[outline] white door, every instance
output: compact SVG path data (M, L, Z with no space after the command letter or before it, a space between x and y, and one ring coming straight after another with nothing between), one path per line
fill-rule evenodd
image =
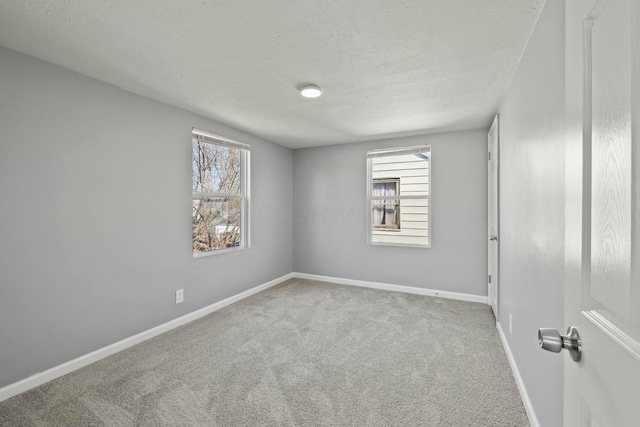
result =
M496 116L488 132L488 299L497 320L499 313L497 312L499 271L498 267L499 257L498 230L498 157L499 131L499 116Z
M640 0L566 0L566 22L567 148L566 251L565 324L577 327L581 337L582 359L577 363L565 356L565 426L618 427L640 426L640 133Z

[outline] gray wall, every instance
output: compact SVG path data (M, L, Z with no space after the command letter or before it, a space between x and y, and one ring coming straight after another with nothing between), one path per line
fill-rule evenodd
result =
M564 2L559 0L547 1L501 107L500 152L500 205L501 213L500 238L501 250L499 308L499 321L505 333L541 426L561 426L563 417L563 356L542 351L538 348L537 329L544 326L563 330L564 211ZM509 333L509 315L513 315L513 333Z
M0 47L0 291L0 387L69 360L288 273L292 272L292 151L199 116L155 102L30 57ZM252 215L252 247L246 251L193 259L191 253L191 194L190 133L193 126L249 143L251 147L252 208L261 215ZM185 303L174 305L174 292L181 287L185 289Z
M411 286L487 296L487 191L486 130L467 131L294 150L294 270L298 272ZM432 150L432 228L432 247L426 249L367 245L366 240L366 153L369 149L411 146L430 143Z

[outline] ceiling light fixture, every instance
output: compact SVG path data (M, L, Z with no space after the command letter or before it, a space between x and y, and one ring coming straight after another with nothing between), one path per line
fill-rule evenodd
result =
M322 92L320 87L314 84L305 84L301 86L298 89L303 97L310 98L315 98L321 96Z

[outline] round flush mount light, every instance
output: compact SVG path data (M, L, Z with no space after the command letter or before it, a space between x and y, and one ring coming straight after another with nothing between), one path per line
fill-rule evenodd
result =
M322 92L320 87L314 84L303 84L305 85L301 85L298 89L303 97L310 98L317 98L317 97L321 96Z

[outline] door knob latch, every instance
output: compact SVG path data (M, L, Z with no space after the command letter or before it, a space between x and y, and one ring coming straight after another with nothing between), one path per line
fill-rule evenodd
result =
M542 328L538 330L538 334L539 344L542 349L553 352L558 353L563 349L568 350L573 361L578 362L581 360L582 349L580 337L577 328L570 326L567 331L567 335L561 335L557 330L548 328Z

